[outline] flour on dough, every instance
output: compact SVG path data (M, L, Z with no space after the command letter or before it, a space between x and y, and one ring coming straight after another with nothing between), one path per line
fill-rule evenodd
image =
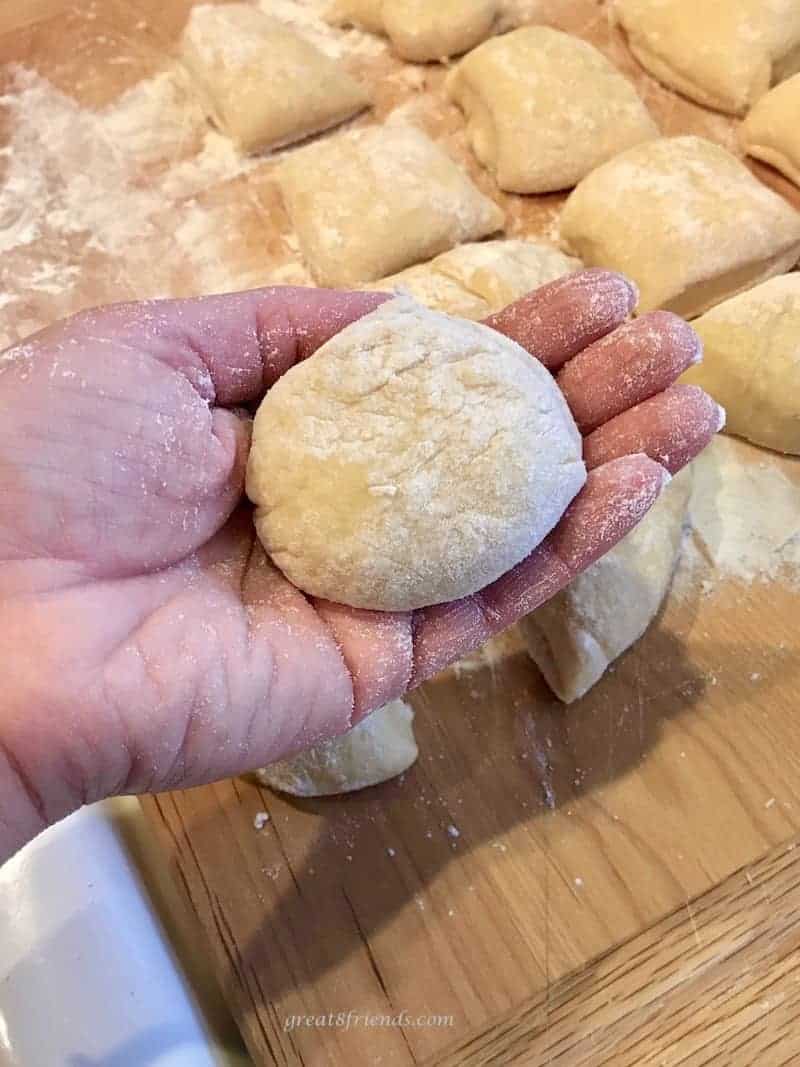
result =
M447 76L446 91L467 115L467 131L473 150L481 163L493 173L501 189L518 193L545 193L571 187L595 167L635 144L658 136L659 131L632 84L596 48L581 39L545 26L527 26L483 43L467 55Z
M385 781L403 773L417 760L418 752L413 731L413 709L401 700L394 700L373 712L345 734L317 745L290 759L276 762L258 770L255 774L261 782L273 789L296 796L311 797L353 792Z
M436 257L428 263L419 264L369 285L370 289L405 291L430 308L469 319L479 320L499 310L537 288L564 275L582 269L580 261L543 242L513 239L463 244Z
M508 22L504 0L335 0L331 17L333 21L357 26L388 37L395 52L402 58L416 62L441 60L467 51Z
M256 415L247 473L247 493L256 506L255 527L270 557L294 585L314 596L366 609L406 611L467 596L486 586L529 554L550 531L585 481L581 439L560 389L543 366L514 342L484 325L440 315L405 297L389 301L337 334L309 358L293 367L269 390Z
M291 153L279 166L277 175L286 206L305 258L318 285L347 286L372 281L441 252L457 244L488 235L503 226L503 213L494 202L482 194L454 160L420 130L402 123L349 131Z
M786 453L800 454L800 272L774 278L715 307L693 323L704 345L704 360L684 375L682 380L701 386L727 409L727 431L756 443Z
M800 69L800 4L795 0L617 0L614 13L626 32L631 50L644 67L661 82L701 104L734 114L743 114L770 86Z
M745 151L750 155L772 165L800 187L800 73L775 87L758 101L739 128L739 141Z
M569 196L561 216L561 235L567 246L589 266L603 266L623 272L635 280L640 290L639 312L663 307L690 319L732 295L791 268L800 259L800 213L755 178L743 163L714 143L693 135L647 141L617 156L588 175Z
M368 93L338 64L287 25L267 15L248 3L202 4L193 7L181 40L181 58L205 92L215 124L245 151L257 151L294 142L336 125L370 105Z
M568 703L580 698L598 681L611 663L641 637L658 611L669 587L679 554L691 487L691 465L675 476L641 522L611 550L555 596L518 624L530 655L542 672L549 686L560 699Z

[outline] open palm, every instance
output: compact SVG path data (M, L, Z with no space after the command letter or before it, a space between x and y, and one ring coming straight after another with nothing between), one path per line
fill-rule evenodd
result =
M0 858L47 824L87 801L114 794L189 785L244 771L342 731L368 711L402 693L543 602L612 545L643 516L661 489L665 467L674 472L700 450L720 424L719 408L698 389L671 384L698 353L698 339L680 319L659 312L625 324L636 295L619 275L589 270L552 283L493 317L488 324L519 341L554 372L584 435L589 480L555 532L526 560L480 595L413 613L379 614L311 600L290 585L270 563L257 542L242 491L250 425L247 412L277 378L345 325L376 307L386 295L281 288L193 300L117 305L79 314L28 339L0 356L0 492L0 636L9 668L0 701Z

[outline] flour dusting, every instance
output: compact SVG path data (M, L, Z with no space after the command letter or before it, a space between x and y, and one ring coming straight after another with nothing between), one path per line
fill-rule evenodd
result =
M6 171L0 197L0 287L3 293L0 344L7 344L59 317L100 299L170 295L170 271L196 247L184 248L163 225L164 212L180 201L187 224L208 212L191 199L209 187L243 174L258 164L241 156L229 140L208 126L201 101L182 68L169 68L134 86L110 106L97 112L85 108L34 72L18 66L12 72L10 91L0 98L0 106L8 121L10 136L0 155ZM221 288L237 288L237 276L220 277L219 262L213 282ZM209 245L208 263L218 261Z
M56 243L71 235L85 233L94 247L110 252L123 252L140 232L142 225L165 203L158 181L145 187L142 180L148 164L158 158L174 158L193 141L200 145L206 131L203 110L184 88L184 78L180 71L165 71L124 94L113 106L98 112L85 109L34 72L19 67L13 72L12 91L0 98L0 104L12 122L11 141L0 151L9 164L0 200L0 250L4 251L44 238ZM191 195L193 182L184 180L183 195ZM202 184L208 177L196 175Z
M349 55L375 56L385 53L389 47L384 39L356 28L342 28L327 22L332 5L331 0L261 0L258 5L263 12L289 25L318 47L323 52L333 58Z
M778 468L771 454L732 437L719 435L694 463L694 484L689 508L693 531L687 544L674 587L676 592L685 593L697 588L698 578L732 578L744 583L750 583L780 579L800 585L800 488Z
M298 256L264 249L249 252L235 234L258 235L243 197L238 215L236 195L203 197L207 191L266 165L265 157L246 158L229 139L210 126L203 90L182 65L172 63L153 76L138 83L101 111L85 108L31 69L12 65L8 91L0 99L8 140L0 150L3 178L0 199L0 349L82 307L108 301L233 290L263 284L312 284ZM329 0L263 0L253 7L196 5L188 23L220 63L236 66L246 62L263 35L262 12L287 24L331 57L378 56L387 51L386 42L372 34L330 25L326 19ZM208 21L221 28L219 33L200 33ZM259 33L240 32L252 25Z

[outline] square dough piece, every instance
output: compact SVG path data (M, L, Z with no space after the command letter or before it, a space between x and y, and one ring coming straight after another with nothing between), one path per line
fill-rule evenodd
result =
M483 40L500 27L505 9L501 0L336 0L331 17L335 23L354 25L372 32L385 34L389 39L395 52L402 58L417 62L423 62L442 59L465 52Z
M405 290L421 302L436 310L466 318L479 320L497 311L531 291L557 278L580 269L583 265L577 260L544 243L513 239L464 244L444 253L427 263L417 265L373 284L369 288L383 290Z
M692 468L690 464L675 476L640 523L613 548L541 607L520 621L519 628L529 653L555 694L566 703L579 699L600 679L610 664L643 635L658 611L669 589L681 549L682 535L692 488Z
M181 40L181 57L205 90L214 123L246 152L289 144L337 124L370 105L368 93L335 62L289 27L246 3L215 5L203 4L193 8Z
M777 451L800 454L800 273L790 273L770 280L715 307L693 324L703 343L705 359L684 374L681 380L701 386L727 409L727 431Z
M774 88L757 102L739 129L739 140L744 150L750 155L766 162L779 170L800 187L800 73Z
M640 287L639 312L664 307L690 319L723 300L793 266L800 257L800 215L786 201L757 181L743 163L714 143L693 135L651 141L624 152L588 175L569 196L561 215L561 235L569 249L589 266L603 266L627 273Z
M631 83L592 45L576 37L542 26L531 26L485 42L465 57L447 77L446 92L467 114L469 139L477 157L494 175L500 188L515 193L543 193L569 188L597 166L631 146L659 136L658 129Z
M463 241L483 237L503 226L503 213L497 205L478 190L456 163L420 130L401 124L370 127L342 134L293 153L278 166L277 177L304 256L318 285L349 286L374 280L443 251Z
M659 81L701 104L732 114L743 114L775 82L797 71L800 58L800 4L795 0L633 0L618 0L615 10L617 19L627 33L629 46L640 63Z

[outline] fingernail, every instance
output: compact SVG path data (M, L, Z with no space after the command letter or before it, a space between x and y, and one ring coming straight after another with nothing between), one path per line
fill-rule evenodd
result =
M696 350L691 360L690 366L691 365L699 364L703 360L704 352L703 342L699 335L695 334L696 338Z
M632 307L635 308L638 304L640 295L639 288L633 280L624 275L621 275L622 279L625 283L631 295L632 303Z
M725 426L727 417L725 408L718 404L717 405L717 420L715 432L720 432Z

